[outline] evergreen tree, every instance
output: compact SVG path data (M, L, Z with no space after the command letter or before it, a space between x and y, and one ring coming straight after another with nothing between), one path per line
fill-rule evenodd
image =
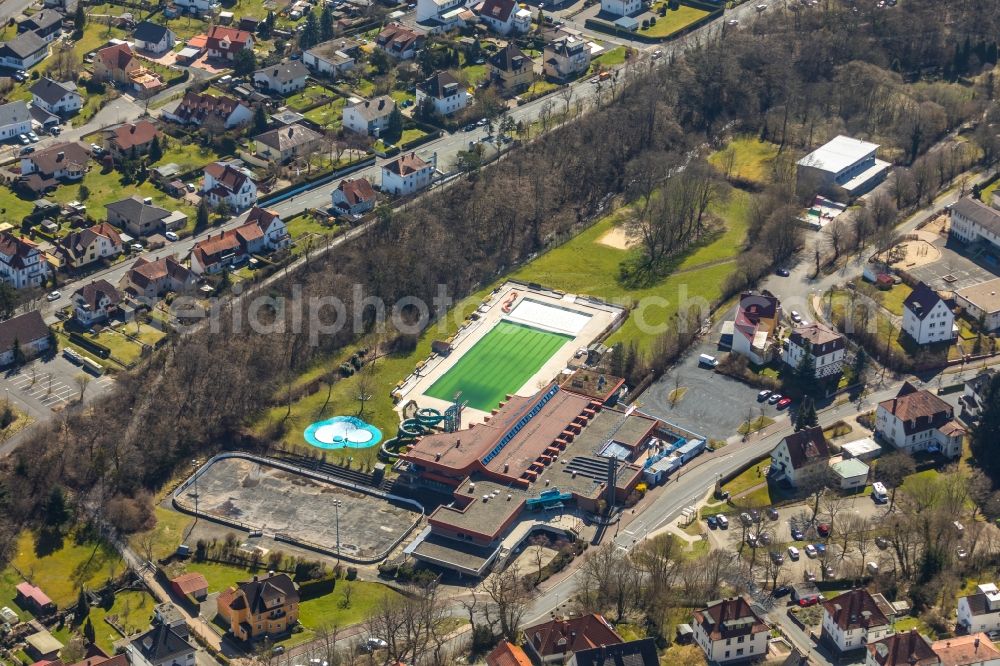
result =
M194 231L197 233L207 228L209 224L209 215L210 213L207 201L204 197L200 201L196 216L195 227Z
M331 6L330 4L325 4L320 16L319 29L320 41L324 42L330 40L334 37L334 21Z
M815 407L814 401L808 397L804 397L795 416L794 429L796 432L819 425L818 424L818 416Z
M149 155L150 161L154 163L159 161L163 156L163 152L159 137L155 135L149 147Z
M69 517L69 513L64 492L60 486L54 485L51 489L45 504L45 520L47 525L51 527L58 527L65 523Z
M257 68L257 64L256 57L253 51L248 48L237 53L234 63L234 74L238 76L246 76L252 74Z
M262 21L258 27L258 36L262 39L266 40L271 38L275 20L275 16L273 11L269 11L267 16L264 21Z
M971 444L972 450L977 462L984 471L991 476L995 485L1000 478L1000 373L994 373L987 384L982 397L982 409L979 421L973 426Z
M813 386L815 382L815 360L811 352L811 345L807 340L803 340L803 353L796 370L795 376L804 393L811 394Z
M84 618L88 618L90 610L89 600L86 593L85 589L81 588L79 592L77 601L74 613L75 617L74 621L76 625L82 624Z
M18 297L17 290L6 281L0 281L0 318L5 319L10 317L14 312L18 303Z
M83 2L78 2L74 17L74 33L82 36L87 20L87 15Z
M264 109L263 105L258 105L255 110L254 117L254 124L255 134L259 134L267 130L268 121L265 109Z
M393 143L397 142L401 137L403 130L403 119L398 107L395 107L389 117L386 132L386 139Z
M860 346L859 347L854 359L853 368L855 382L860 383L864 383L865 379L865 375L867 368L869 359L864 347Z
M94 644L96 639L96 633L90 617L88 617L84 626L83 632L86 639L89 644Z
M25 361L25 356L18 339L15 337L11 347L11 349L13 356L14 367L22 365Z
M307 14L305 26L299 38L299 47L303 50L309 49L318 43L320 35L318 23L314 11Z

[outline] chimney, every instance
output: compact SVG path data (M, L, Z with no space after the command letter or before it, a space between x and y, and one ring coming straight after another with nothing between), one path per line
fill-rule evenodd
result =
M65 158L65 154L62 150L57 153L57 161L61 161Z
M133 134L136 132L136 125L133 123L131 123L129 129L130 133Z

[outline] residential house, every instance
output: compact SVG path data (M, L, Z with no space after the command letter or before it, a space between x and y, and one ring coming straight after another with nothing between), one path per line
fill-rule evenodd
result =
M846 354L846 340L842 335L822 324L815 323L805 326L795 327L788 339L782 358L785 364L794 369L800 368L804 357L808 356L812 358L814 365L814 377L820 379L840 374Z
M17 33L22 34L29 32L33 32L48 43L52 42L60 36L62 32L62 25L66 15L56 9L46 8L24 19L17 24Z
M254 45L254 38L249 32L219 25L215 25L208 31L206 48L209 57L230 60L234 60L238 53L245 50L252 50Z
M231 129L251 121L253 115L250 109L240 102L232 98L224 96L215 96L188 91L174 111L170 112L165 111L161 113L161 117L178 123Z
M515 0L486 0L479 11L479 19L496 33L506 36L510 34L523 34L529 31L531 27L531 11L521 8Z
M27 70L46 58L49 52L49 42L32 31L28 31L18 35L13 39L0 44L0 65L9 68Z
M257 188L250 173L244 169L227 162L215 162L204 166L204 178L202 192L211 207L216 207L224 203L234 210L239 211L246 209L257 201Z
M346 214L358 216L374 209L377 198L376 192L369 181L363 178L352 179L348 178L341 181L331 195L333 206Z
M396 108L396 103L390 96L385 95L369 100L363 100L344 107L342 118L342 124L345 129L360 134L379 137L381 132L387 128L390 117Z
M40 346L39 351L47 349L50 332L39 311L32 311L0 322L0 349L7 350L0 355L0 365L6 365L13 361L12 347L15 340L21 345L28 345L45 340L45 347ZM56 612L56 605L40 588L28 582L24 581L15 585L15 604L37 616L43 616Z
M35 193L40 193L55 187L61 182L76 182L82 180L89 166L89 153L78 143L63 142L55 144L45 149L21 157L21 176L20 183Z
M47 77L41 77L30 89L32 96L32 106L40 108L51 114L65 116L80 110L83 104L83 99L75 83L71 81L63 82L58 82ZM4 136L0 128L0 137Z
M643 4L642 0L601 0L601 13L617 18L635 15L643 10Z
M147 51L157 56L164 54L176 45L176 36L169 27L146 20L139 23L133 31L133 40L137 49Z
M171 212L153 204L151 198L142 199L135 195L106 205L107 215L107 222L123 229L133 236L147 236L163 230L165 220L171 217Z
M76 0L43 0L43 6L47 8L53 8L61 10L68 16L75 12L77 3Z
M513 95L528 89L534 80L534 62L513 43L509 43L489 59L490 78L502 94Z
M624 641L602 615L592 613L566 619L553 619L525 628L523 649L534 664L565 664L575 652L603 645L616 645Z
M321 134L301 124L292 124L267 131L255 137L256 151L257 155L272 162L283 163L297 157L307 157L317 151L323 138Z
M709 661L724 663L757 659L762 658L767 655L770 628L753 610L743 596L712 602L709 606L695 611L692 626L694 633L694 641L705 653Z
M245 260L246 255L234 231L224 232L215 236L211 235L195 244L191 252L191 271L198 276L218 273L238 264Z
M941 666L1000 666L1000 652L986 633L981 633L938 640L931 644L932 649L940 660Z
M165 624L157 624L148 631L129 641L126 650L131 666L195 666L195 648L172 628Z
M16 289L43 286L51 274L51 268L45 258L44 254L33 241L23 237L17 237L8 232L3 232L0 236L0 278Z
M116 229L109 224L105 222L77 231L72 232L60 240L56 246L56 251L60 257L64 266L77 269L102 259L115 257L121 254L123 250L123 245L120 235Z
M921 451L940 452L945 458L954 459L961 454L965 430L954 418L953 407L928 390L919 390L906 381L896 397L880 403L876 411L875 434L899 449L912 454Z
M543 53L543 69L546 76L557 81L566 81L574 79L585 73L589 69L591 58L590 49L582 39L568 35L564 35L546 44Z
M870 666L940 666L941 661L932 648L930 642L914 628L906 632L893 634L868 644L865 665Z
M430 104L436 114L442 116L448 116L467 107L470 96L466 88L450 72L438 72L416 86L416 106L421 109L425 105Z
M732 352L747 357L752 364L763 365L771 361L775 352L777 328L782 316L780 301L768 291L759 294L752 292L744 292L740 298L733 327L732 344Z
M424 42L425 38L424 34L411 29L399 23L391 22L384 27L377 36L375 41L376 45L392 57L402 60L406 60L414 58L417 52Z
M142 67L141 63L136 57L127 43L120 43L103 48L98 51L94 62L94 76L95 80L114 82L120 84L129 84L133 75L138 74Z
M253 77L254 85L270 92L282 95L288 95L299 90L303 90L306 86L306 80L309 73L305 65L299 60L292 60L279 63L254 72Z
M351 38L341 37L317 45L303 52L302 62L314 73L332 77L340 75L354 67L357 58L360 52L360 42Z
M72 295L72 301L74 309L74 317L82 326L89 327L98 322L107 321L118 307L121 300L121 296L117 289L104 279L89 282L89 283L77 289Z
M397 196L407 196L423 189L430 185L434 170L434 166L412 153L402 155L392 162L382 166L381 171L382 182L381 187L382 192L386 192Z
M838 651L845 652L864 649L867 643L880 640L893 632L892 624L876 603L870 592L862 587L841 594L832 599L823 602L822 637L835 646Z
M197 600L203 600L207 597L208 589L208 583L204 575L200 573L189 572L178 576L170 580L171 589L179 596L183 598L190 596Z
M487 666L532 666L532 662L522 648L517 645L506 640L501 640L499 644L486 656L486 662Z
M276 212L254 206L248 215L244 224L234 229L226 230L215 236L210 235L205 239L195 244L191 254L191 271L197 275L214 274L241 263L250 255L267 253L288 247L291 240L286 226Z
M659 666L660 662L656 645L655 638L644 638L611 645L601 645L576 651L566 664L569 666Z
M940 295L921 281L904 301L902 329L915 341L921 345L951 341L956 337L954 314Z
M196 285L196 276L172 256L168 256L152 261L140 257L123 277L119 285L121 292L128 298L148 305L152 305L169 292L182 293L188 291Z
M229 627L230 632L238 639L247 641L266 636L276 636L290 630L298 621L299 601L299 592L292 580L285 574L281 573L263 578L254 577L252 581L242 582L220 594L217 602L219 616Z
M826 472L831 454L828 443L820 426L813 426L788 435L781 440L771 452L770 475L777 480L784 478L794 487L804 486L814 479L821 478Z
M217 0L173 0L174 5L192 14L199 15L212 14L221 7Z
M468 22L475 19L475 15L466 8L467 0L416 0L416 17L418 24L428 29L430 33L435 34L462 27Z
M32 119L27 104L23 101L15 101L0 105L0 141L8 140L14 138L31 130L32 126Z
M966 196L951 206L949 238L967 244L978 243L994 250L1000 248L1000 212L986 204L970 196Z
M840 135L798 161L796 175L799 188L810 195L818 191L826 192L831 195L844 195L848 197L857 197L869 191L884 179L892 164L875 158L879 145Z
M162 135L155 124L147 120L140 120L132 123L127 123L105 131L106 146L115 158L117 160L125 159L147 154L155 138Z
M959 598L957 608L957 624L965 633L990 632L1000 630L1000 593L995 583L984 583L977 586L976 591L972 594Z
M983 370L974 377L965 381L963 393L959 400L962 410L963 419L969 422L978 419L981 413L986 391L996 371L992 367Z
M954 291L956 305L964 309L969 318L980 323L987 332L996 332L1000 327L1000 278L996 278Z

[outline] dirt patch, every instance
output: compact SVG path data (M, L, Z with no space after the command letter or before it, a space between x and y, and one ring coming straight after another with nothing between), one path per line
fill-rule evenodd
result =
M617 249L624 250L631 249L636 246L641 242L637 234L628 232L625 228L619 226L613 228L604 234L598 239L598 243Z
M892 262L890 266L905 270L934 263L941 259L941 251L924 237L916 239L907 240L896 245L890 252ZM917 234L921 236L927 235L932 237L936 235L923 231Z

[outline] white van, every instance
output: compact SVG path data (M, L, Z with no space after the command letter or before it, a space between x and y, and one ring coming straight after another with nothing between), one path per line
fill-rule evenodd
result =
M707 354L701 354L699 357L699 365L702 365L713 368L717 366L719 362L714 356Z
M881 504L888 502L888 497L887 490L883 483L879 482L875 482L872 487L872 491L871 496L876 503Z
M793 561L799 560L800 552L797 547L793 546L789 546L787 550L790 557Z

